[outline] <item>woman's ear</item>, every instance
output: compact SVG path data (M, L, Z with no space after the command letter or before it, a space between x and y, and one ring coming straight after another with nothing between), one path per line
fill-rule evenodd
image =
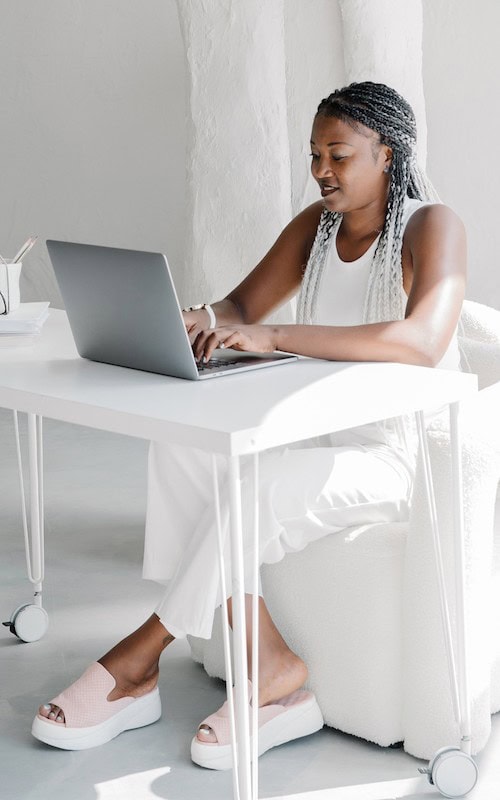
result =
M385 155L384 162L384 170L383 168L384 173L389 173L391 169L392 165L392 160L393 154L392 149L384 144L383 149Z

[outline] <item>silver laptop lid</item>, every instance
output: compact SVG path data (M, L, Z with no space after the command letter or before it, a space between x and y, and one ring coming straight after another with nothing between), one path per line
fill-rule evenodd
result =
M192 351L166 257L162 254L48 240L47 247L65 305L78 352L83 358L189 379L198 379L198 370Z

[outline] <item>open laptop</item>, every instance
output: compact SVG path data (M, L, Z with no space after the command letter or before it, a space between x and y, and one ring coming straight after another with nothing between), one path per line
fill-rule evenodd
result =
M65 306L78 352L82 357L92 360L186 379L195 380L217 377L238 371L245 371L282 364L295 360L298 356L282 353L263 354L240 352L229 349L217 350L214 357L206 364L198 364L194 357L166 257L162 254L48 240L47 247Z

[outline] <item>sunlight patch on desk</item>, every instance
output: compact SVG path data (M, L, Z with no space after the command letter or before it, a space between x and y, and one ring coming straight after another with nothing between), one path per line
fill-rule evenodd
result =
M155 780L164 776L171 771L171 767L164 767L124 776L108 781L96 784L97 800L139 800L158 800L158 795L151 789L152 785Z

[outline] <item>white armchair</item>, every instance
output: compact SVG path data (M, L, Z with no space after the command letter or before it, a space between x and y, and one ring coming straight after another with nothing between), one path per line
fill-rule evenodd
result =
M453 715L439 609L438 588L422 474L418 469L409 523L375 524L349 529L316 542L275 564L262 567L263 594L274 618L286 641L309 665L309 686L316 694L327 725L385 746L402 740L406 751L420 758L431 758L438 748L460 740ZM500 473L500 312L477 303L465 302L461 323L461 341L465 368L479 375L480 393L463 411L463 456L467 583L470 630L471 691L473 699L473 754L481 750L489 737L491 713L500 710L500 565L494 554L494 513ZM429 444L440 522L444 566L452 564L453 531L449 508L449 437L445 427L433 426L429 432ZM203 663L209 675L224 677L220 621L217 617L211 641L191 639L193 658ZM449 588L453 597L453 575L449 575Z

